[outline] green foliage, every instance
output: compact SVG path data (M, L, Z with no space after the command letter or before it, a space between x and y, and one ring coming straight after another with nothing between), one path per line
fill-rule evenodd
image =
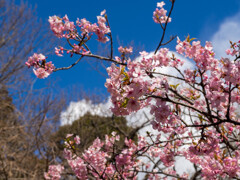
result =
M102 117L94 115L92 115L89 113L75 121L70 125L66 125L59 128L59 129L52 137L55 141L60 151L62 151L64 147L63 143L65 138L67 134L72 134L79 135L81 142L80 147L80 151L83 151L91 145L94 140L98 137L102 140L104 140L106 134L110 135L113 131L118 132L116 133L120 135L120 145L124 145L123 144L125 137L129 137L132 136L132 132L134 131L134 128L127 126L127 122L125 118L123 117ZM137 137L135 133L133 136L133 140L137 141Z

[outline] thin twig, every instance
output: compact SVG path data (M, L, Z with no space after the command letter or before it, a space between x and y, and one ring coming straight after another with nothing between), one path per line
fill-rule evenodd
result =
M71 65L67 67L57 68L53 70L55 72L61 70L67 70L71 68L77 64L78 64L78 62L85 56L82 55L78 60Z
M173 0L172 3L171 9L170 10L166 21L164 26L162 36L158 46L157 47L154 53L155 54L156 54L158 50L160 47L160 46L164 45L162 43L164 39L165 34L168 22L168 21L170 17L174 6L175 0ZM164 46L166 44L165 42ZM172 41L174 38L171 40Z
M111 30L110 25L106 14L105 17L105 18L108 26L110 30L109 34L111 45L111 52L110 59L114 58L113 57L113 42Z

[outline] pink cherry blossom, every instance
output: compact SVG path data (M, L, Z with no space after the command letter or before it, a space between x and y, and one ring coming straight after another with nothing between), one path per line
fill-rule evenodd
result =
M171 22L171 17L166 16L167 12L163 7L165 4L163 1L159 3L157 3L157 7L158 7L161 9L156 8L156 9L153 14L153 19L155 23L160 23L162 24L167 22L168 19L168 22Z
M38 69L33 69L34 74L40 79L42 79L46 78L51 74L49 73L43 68L36 68Z
M53 32L56 36L60 38L64 37L68 37L70 36L69 31L74 31L75 27L74 22L70 22L67 15L66 15L62 18L59 17L55 15L54 16L50 16L48 22L49 20L50 27Z
M59 180L61 177L61 173L64 169L64 167L60 165L51 165L48 167L48 171L49 172L45 173L44 174L45 179L50 180Z
M130 46L128 49L127 47L123 48L121 45L118 49L119 52L122 53L127 54L132 53L133 48Z

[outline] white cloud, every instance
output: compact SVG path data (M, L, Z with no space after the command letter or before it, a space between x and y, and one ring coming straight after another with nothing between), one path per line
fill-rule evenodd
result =
M93 101L83 99L83 100L76 102L70 102L70 104L66 110L61 113L60 117L60 121L61 125L71 124L73 121L79 119L79 118L84 116L87 113L89 113L93 115L97 115L105 117L108 117L112 115L112 114L110 110L111 103L109 98L108 101L104 103L95 104L91 102Z
M222 22L219 28L214 34L211 39L214 49L217 58L226 57L227 57L225 51L225 50L229 48L230 46L229 40L235 42L239 40L240 40L240 20L239 22L240 17L240 13L239 13L235 15L235 16L227 18Z

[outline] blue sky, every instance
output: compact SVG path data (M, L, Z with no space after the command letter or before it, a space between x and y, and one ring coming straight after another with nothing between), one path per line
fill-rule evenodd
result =
M85 18L91 22L96 22L96 17L104 9L106 9L111 27L114 41L115 55L117 55L117 47L120 45L128 45L133 43L135 47L149 52L155 50L161 37L161 29L159 25L154 23L152 19L152 14L156 7L156 3L161 1L150 0L93 0L89 1L77 0L32 0L27 2L37 7L37 15L41 18L43 22L47 22L49 16L56 15L63 17L66 13L70 20L74 21L78 18ZM188 35L196 38L202 41L210 40L214 40L215 44L220 44L224 41L229 40L236 40L231 38L240 38L240 33L238 29L240 29L239 21L240 17L240 1L238 0L181 0L176 0L172 16L172 21L168 26L166 40L171 35L177 35L182 39ZM37 80L37 87L44 86L45 81L56 81L56 85L62 88L69 87L76 85L80 86L87 91L95 92L98 90L102 93L107 93L104 86L105 78L91 67L97 67L103 74L105 71L98 62L87 60L91 65L84 61L80 63L75 67L67 71L56 72L47 80ZM59 58L56 56L49 56L49 60L52 60L58 68L62 64L69 64L78 58L71 59L67 56ZM93 52L95 52L100 49L98 43L89 44ZM173 41L168 47L173 51L177 41ZM170 1L166 0L165 9L169 10L170 6ZM221 51L217 46L215 51ZM229 29L225 27L229 25Z

